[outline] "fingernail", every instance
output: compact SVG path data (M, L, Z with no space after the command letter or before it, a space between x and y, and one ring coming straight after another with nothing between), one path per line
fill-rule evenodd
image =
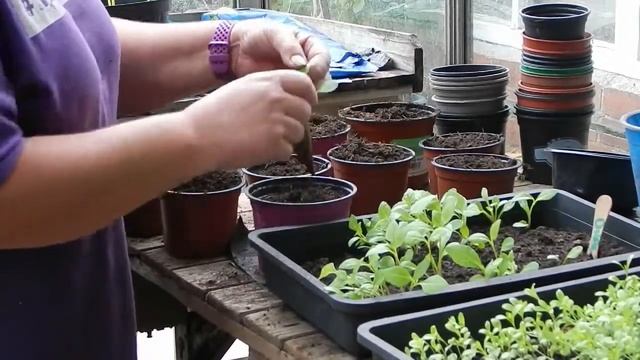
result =
M294 66L298 67L302 67L307 65L307 60L306 62L305 58L300 55L295 55L291 57L291 61Z

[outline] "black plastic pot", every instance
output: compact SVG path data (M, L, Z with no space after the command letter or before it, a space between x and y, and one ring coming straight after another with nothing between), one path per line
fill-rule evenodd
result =
M455 65L450 65L433 68L430 72L430 75L437 77L449 78L454 77L469 77L484 76L498 74L508 74L508 69L500 65L484 64L457 64Z
M557 69L572 68L583 67L593 65L593 63L590 57L583 58L577 59L565 59L561 60L551 59L546 59L544 58L526 54L522 54L522 64L537 67L552 69L552 70Z
M345 300L328 294L324 289L325 285L301 266L305 262L324 257L334 258L348 252L359 257L348 246L347 242L353 234L346 221L334 222L302 227L285 227L259 230L249 234L252 245L257 249L264 276L268 287L296 312L319 329L350 353L359 356L366 356L368 351L357 344L356 334L358 326L368 321L410 312L436 308L456 303L465 302L520 290L533 284L543 286L618 270L612 260L625 261L629 255L621 255L551 268L486 281L470 282L452 285L440 293L429 295L416 291L362 300ZM590 232L595 205L566 192L560 191L553 199L536 206L533 217L535 226L544 226ZM609 240L627 245L631 251L640 249L640 224L612 213L605 225L605 237ZM517 207L505 214L504 223L511 223L521 219L521 212ZM481 217L470 218L471 225L485 220ZM506 199L513 195L506 195L501 197ZM636 262L640 263L640 258L636 255Z
M358 328L358 341L372 351L374 360L378 359L393 360L400 359L404 360L409 359L403 352L411 339L411 334L415 333L421 336L429 332L430 326L435 325L442 336L448 334L444 326L450 317L463 313L465 317L465 324L469 329L474 337L478 337L478 330L484 328L484 323L491 318L503 313L502 304L508 303L510 298L517 298L530 300L522 290L513 293L446 307L386 318L373 321L364 324ZM556 290L562 290L564 294L571 298L579 305L593 304L596 300L595 293L606 289L610 283L609 277L614 276L623 278L627 275L622 271L614 272L542 287L536 287L538 295L547 302L555 298ZM640 268L634 268L629 271L629 275L640 275Z
M552 185L552 170L543 153L546 148L566 148L583 149L587 148L589 131L592 113L578 115L568 114L558 114L532 115L516 110L520 131L521 147L523 158L523 166L525 178L535 183ZM543 152L536 156L536 151Z
M482 132L506 135L506 126L510 113L510 109L508 105L502 110L494 115L480 116L470 116L466 117L460 116L441 114L436 118L435 127L435 131L436 135L442 135L451 133L472 132ZM501 155L505 152L504 142L501 149Z
M145 22L164 23L168 21L168 13L170 6L170 0L150 0L146 1L134 0L117 0L115 6L108 6L106 0L102 1L111 17L121 18L131 20Z
M584 38L586 22L591 11L587 7L573 4L557 3L551 3L549 4L539 4L526 7L521 10L521 15L524 26L524 32L527 36L539 39L548 40L578 40Z
M550 149L546 152L549 155L547 159L552 168L552 183L554 188L564 190L591 202L595 203L600 195L608 195L612 197L614 211L626 216L632 216L634 208L638 206L635 184L630 157L623 154L585 150L563 149Z

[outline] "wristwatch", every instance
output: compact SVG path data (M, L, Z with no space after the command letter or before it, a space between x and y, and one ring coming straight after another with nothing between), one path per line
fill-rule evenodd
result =
M229 21L219 21L211 40L208 45L209 53L209 61L212 71L216 77L216 78L224 80L232 80L233 76L230 64L230 52L231 48L230 43L230 36L234 23Z

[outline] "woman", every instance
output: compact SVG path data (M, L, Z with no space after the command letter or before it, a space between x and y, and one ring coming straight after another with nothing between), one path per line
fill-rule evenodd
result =
M110 19L99 0L4 0L0 2L0 358L13 360L32 359L136 359L135 328L131 281L121 216L157 195L193 177L215 169L233 169L288 157L303 134L303 125L317 100L314 85L328 72L329 54L312 39L274 25L249 21L236 24L209 22L189 24L146 24ZM116 124L116 116L145 113L169 102L216 87L220 88L183 111ZM296 70L276 70L297 68L306 65L311 69L309 77Z

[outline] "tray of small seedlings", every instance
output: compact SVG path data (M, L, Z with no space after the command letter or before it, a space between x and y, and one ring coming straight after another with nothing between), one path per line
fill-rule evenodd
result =
M640 268L629 268L630 262L620 264L620 271L538 288L533 285L519 292L436 309L371 321L362 325L358 330L360 342L372 350L374 359L394 360L399 359L431 360L442 359L460 360L489 359L638 359L640 346Z
M249 234L252 244L257 250L267 286L299 314L352 354L365 357L370 352L357 343L357 327L365 322L386 317L431 309L519 291L532 285L544 286L606 273L618 270L612 261L624 261L628 255L640 250L640 224L611 213L605 225L597 260L587 255L595 206L566 192L554 190L537 191L488 197L485 190L481 199L468 200L452 189L440 198L425 191L408 189L398 204L381 203L376 214L309 226L262 229Z

